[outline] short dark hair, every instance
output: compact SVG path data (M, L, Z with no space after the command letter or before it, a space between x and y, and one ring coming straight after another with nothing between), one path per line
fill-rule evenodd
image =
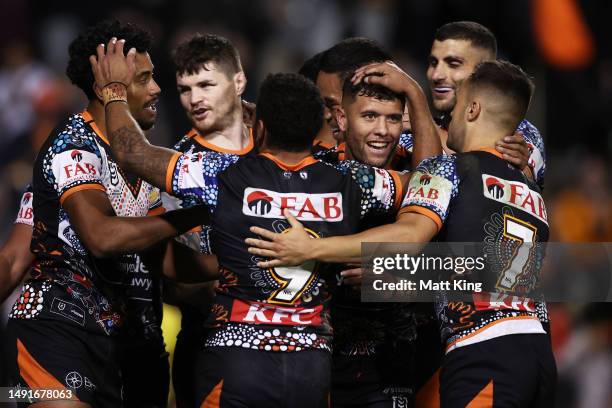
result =
M302 75L315 83L320 69L321 60L323 56L325 51L323 51L316 54L304 62L298 72L301 76Z
M86 95L90 101L96 97L93 87L95 81L91 68L89 57L96 54L96 49L99 44L107 44L112 37L125 40L124 51L126 52L131 48L136 48L138 53L148 52L151 47L153 39L151 34L147 31L142 29L131 23L124 23L117 20L106 20L88 28L79 35L76 39L72 41L69 47L69 59L66 71L66 74L73 84L80 88Z
M261 85L256 107L256 120L262 120L268 133L267 144L291 152L296 152L309 149L323 122L323 101L319 91L313 82L298 74L288 73L269 74Z
M490 89L498 92L507 101L508 125L511 129L515 129L524 117L528 109L534 89L533 81L529 77L520 67L509 62L495 60L497 61L485 61L477 65L467 82L470 90L475 89Z
M497 41L495 35L486 27L476 22L466 21L446 23L438 29L435 34L435 40L444 41L449 39L470 41L473 46L484 49L490 52L495 60L497 56Z
M406 101L406 99L404 95L392 91L384 86L377 84L369 84L362 81L355 85L354 85L351 80L352 75L345 79L343 86L343 94L342 99L343 103L352 101L358 96L372 97L382 101L386 101L399 100L403 111Z
M370 39L362 37L352 37L344 40L336 44L324 52L324 54L321 59L320 70L329 73L339 73L343 82L347 73L367 64L387 61L392 59L390 54L380 45L374 41Z
M176 73L180 75L187 74L191 75L199 72L203 65L209 62L213 62L222 67L224 72L233 74L242 71L241 61L238 51L230 41L223 37L212 34L197 34L178 45L172 54L172 58Z

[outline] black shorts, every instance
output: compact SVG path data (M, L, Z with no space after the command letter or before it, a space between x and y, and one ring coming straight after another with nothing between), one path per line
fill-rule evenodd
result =
M200 407L210 408L214 407L267 408L282 407L309 408L328 407L331 365L331 354L320 350L307 350L296 352L270 352L232 347L204 347L198 354L196 368L197 389L196 394Z
M123 382L123 398L125 407L144 408L167 408L170 378L168 357L163 340L141 340L143 342L126 344L122 343L119 337L120 343L118 347L118 360Z
M9 365L9 380L11 385L36 389L54 389L71 390L78 400L88 403L94 407L122 407L121 388L121 376L116 361L116 344L114 338L101 334L89 332L69 323L59 321L39 320L9 319L7 327L6 346ZM30 405L23 402L20 407Z
M476 406L499 407L553 407L556 381L556 366L552 352L549 336L545 334L516 334L503 336L455 349L445 356L440 375L440 396L442 408L464 407L472 402Z
M393 356L375 355L368 356L353 356L333 355L333 362L331 400L331 406L335 408L351 407L374 408L393 408L398 407L405 408L412 407L414 396L413 379L410 362L398 354L393 362Z

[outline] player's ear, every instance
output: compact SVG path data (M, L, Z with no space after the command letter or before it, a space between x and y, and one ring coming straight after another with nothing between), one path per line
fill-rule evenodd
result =
M347 128L347 120L346 113L342 107L339 107L334 110L333 114L335 114L335 117L339 128L342 132L346 132Z
M469 103L468 104L466 111L466 120L469 122L473 122L473 121L477 120L481 113L482 108L481 104L477 101L473 101Z
M243 71L240 71L234 75L234 82L236 90L236 95L241 96L242 95L246 87L247 81L246 77Z

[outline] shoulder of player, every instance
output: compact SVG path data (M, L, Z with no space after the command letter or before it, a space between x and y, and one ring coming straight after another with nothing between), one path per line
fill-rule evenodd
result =
M46 150L47 154L55 155L70 150L85 150L94 153L100 157L102 149L97 141L95 132L91 126L85 121L81 114L73 114L55 128L49 135L41 152Z

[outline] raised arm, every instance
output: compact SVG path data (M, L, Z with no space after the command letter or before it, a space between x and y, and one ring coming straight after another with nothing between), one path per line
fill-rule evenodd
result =
M357 69L352 79L355 84L362 80L369 83L382 85L391 90L405 95L413 136L412 168L416 168L421 161L426 158L436 156L442 153L442 147L433 118L429 109L427 98L417 82L395 64L391 62L385 62L368 65Z
M107 136L113 153L120 167L125 170L133 173L150 183L162 189L166 188L166 176L169 166L179 153L173 150L153 145L149 143L140 127L131 115L127 101L127 88L133 78L135 70L134 60L136 51L133 47L125 56L123 52L124 41L113 38L106 47L101 43L97 49L97 56L91 56L90 61L94 75L97 89L101 93L105 110Z

